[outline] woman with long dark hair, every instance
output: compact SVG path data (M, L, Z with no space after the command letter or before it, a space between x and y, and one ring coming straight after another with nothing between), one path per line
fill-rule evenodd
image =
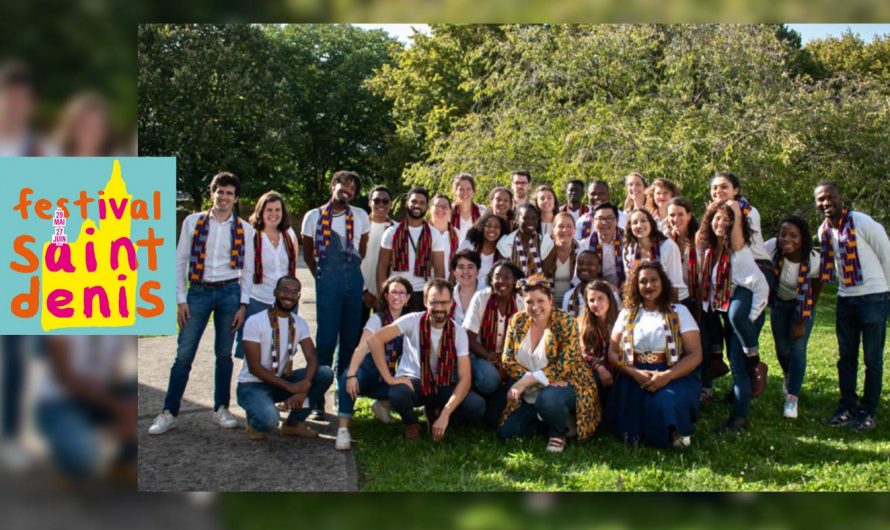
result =
M471 250L477 252L480 257L479 277L484 281L482 287L487 286L487 279L488 273L496 262L504 258L498 251L498 243L500 239L509 233L509 225L507 221L491 212L485 212L467 233L467 238L459 245L458 250Z
M618 302L615 297L611 286L603 280L595 280L586 284L583 290L584 298L580 316L578 320L582 354L589 365L598 387L601 402L606 403L609 389L613 383L613 369L608 357L608 352L611 333L619 312Z

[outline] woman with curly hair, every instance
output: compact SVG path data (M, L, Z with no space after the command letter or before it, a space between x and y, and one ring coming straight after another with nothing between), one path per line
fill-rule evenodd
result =
M653 215L658 224L658 229L667 235L669 230L668 217L668 203L674 198L681 197L681 192L679 186L671 180L659 177L655 179L646 191L646 204L645 208Z
M467 233L467 238L458 246L458 251L465 250L471 250L477 252L480 258L480 264L478 276L483 282L480 288L487 286L487 279L488 273L496 262L504 258L498 251L498 241L509 233L509 222L491 212L487 212L481 216Z

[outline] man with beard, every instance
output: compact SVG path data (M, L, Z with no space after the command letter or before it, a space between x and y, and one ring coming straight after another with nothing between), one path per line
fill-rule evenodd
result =
M444 250L448 239L439 237L424 218L427 210L429 197L427 190L420 188L411 188L405 197L406 215L399 224L386 229L382 237L377 270L378 293L382 291L382 285L387 278L393 275L403 276L410 282L414 291L405 310L407 312L423 311L423 290L425 282L431 277L444 278L445 274L444 261Z
M332 367L334 350L338 348L337 375L348 369L352 354L360 339L363 301L364 281L361 271L361 263L366 251L370 228L369 218L366 211L348 204L360 191L360 179L356 173L348 171L337 171L331 179L332 197L328 203L306 213L303 219L301 232L304 258L316 281L316 290L318 322L316 340L319 365ZM322 400L313 411L313 418L318 419L324 418L324 405Z
M390 387L389 399L392 409L400 415L405 426L405 436L409 441L420 438L419 420L414 411L415 406L426 406L427 421L434 441L440 441L444 436L452 415L457 421L472 422L479 420L485 412L485 400L471 389L471 365L466 331L448 317L453 301L452 285L442 278L434 278L426 283L423 294L426 312L404 315L391 324L382 328L367 340L371 355L384 380ZM385 343L400 336L405 337L403 354L393 376L386 365Z
M247 430L248 438L255 441L264 440L267 433L277 428L279 423L279 411L275 404L283 401L291 412L281 429L283 435L313 438L319 434L305 425L304 421L310 413L310 407L317 407L333 380L333 373L329 366L319 366L308 325L303 318L291 312L300 299L301 285L297 277L286 275L279 279L274 290L275 300L273 307L251 316L245 325L243 344L245 353L245 361L238 376L237 398L239 404L247 413ZM293 370L292 358L299 344L307 363L305 368ZM308 397L308 407L303 406Z
M821 259L820 270L822 283L838 280L836 322L839 356L837 364L840 395L838 408L828 422L832 426L847 425L858 433L875 429L875 416L882 390L883 355L890 298L890 241L884 228L868 215L851 209L844 205L838 186L829 180L818 183L814 191L816 206L825 218L818 231L821 244ZM865 367L865 379L862 398L857 401L856 386L859 345L861 340Z
M580 180L575 179L569 181L566 186L565 194L566 202L559 210L562 212L570 213L577 223L580 218L588 213L589 209L582 201L584 191L584 183Z
M240 194L240 180L233 173L223 172L213 177L210 186L213 205L209 212L194 213L185 218L176 251L177 278L176 289L179 331L176 356L170 375L163 411L154 421L148 434L163 434L176 426L180 407L200 340L212 313L214 318L216 366L215 377L215 399L213 420L224 428L237 428L238 422L228 411L233 366L232 351L236 331L243 325L250 298L254 265L254 245L245 243L254 239L254 230L249 223L234 214L234 206ZM186 279L188 275L189 287L186 293Z
M531 176L529 172L525 170L516 170L511 175L511 188L513 192L514 198L513 208L514 210L518 207L529 203L528 191L531 183Z

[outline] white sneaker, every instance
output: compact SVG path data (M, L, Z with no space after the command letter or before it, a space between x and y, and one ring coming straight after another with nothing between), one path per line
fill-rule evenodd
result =
M237 420L229 411L227 407L221 406L213 413L213 421L222 427L228 429L238 428L239 424Z
M335 450L347 451L351 449L351 435L347 427L343 427L338 428L335 444Z
M791 395L787 395L785 399L784 406L783 414L784 418L795 419L798 417L798 397Z
M788 394L788 376L784 374L783 379L783 397L787 398Z
M168 410L164 410L161 414L156 417L148 432L152 435L158 435L163 434L177 426L177 418L172 415Z
M678 435L673 438L672 446L675 448L683 448L690 447L691 443L691 436L687 435L686 436Z
M371 408L372 412L377 419L385 424L394 424L398 422L396 418L392 416L390 409L386 408L380 401L376 400L372 403Z

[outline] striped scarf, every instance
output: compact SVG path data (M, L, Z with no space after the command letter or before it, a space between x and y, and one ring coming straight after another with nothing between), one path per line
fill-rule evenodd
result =
M283 377L288 377L292 375L292 364L291 360L296 347L295 341L296 337L296 323L295 318L292 313L287 313L288 322L288 331L286 353L280 352L280 335L278 310L274 306L267 310L270 325L273 331L271 350L272 370L277 376L281 362L285 363Z
M262 230L257 230L254 235L254 263L255 261L253 282L256 284L261 284L263 280L262 242ZM288 275L295 276L296 260L296 252L293 242L286 232L281 232L281 236L283 240L288 258Z
M385 356L390 373L390 374L394 374L399 360L401 358L403 351L403 336L399 334L399 336L385 344ZM389 310L385 310L380 316L382 324L381 328L391 324L394 320Z
M540 239L539 234L535 233L530 243L530 249L527 250L525 245L522 243L521 232L517 231L513 242L512 255L511 260L523 271L526 276L530 276L537 273L542 270L542 261L540 255ZM527 254L532 254L530 260Z
M638 242L631 243L629 248L625 249L625 265L627 272L631 272L642 260L642 245ZM648 259L655 261L660 260L660 244L656 243L652 237L653 243L650 249Z
M739 203L740 210L745 218L749 217L753 207L744 196L740 196L738 200L738 205Z
M624 229L618 228L611 244L613 248L616 273L618 277L618 287L622 286L626 278L624 267L622 262L623 250L623 245ZM603 245L599 238L599 234L595 231L590 235L589 248L594 249L601 263L603 263L604 255Z
M594 223L592 217L592 211L590 215L586 215L580 218L578 222L578 234L577 238L580 240L586 239L592 235Z
M731 284L731 269L730 252L728 247L725 247L718 263L716 265L717 268L714 289L712 294L710 282L712 266L714 268L714 249L709 247L706 251L702 268L701 281L701 287L702 299L706 296L710 297L709 302L712 309L718 311L728 311L730 302Z
M496 297L493 288L482 314L482 319L479 336L480 342L486 349L493 352L498 351L497 345L498 323L499 310ZM511 296L510 302L505 316L508 322L511 317L517 312L517 308L515 300L515 296Z
M393 236L393 242L392 246L393 260L392 270L398 272L409 272L409 249L412 244L410 237L409 228L407 219L403 219L397 227ZM415 250L415 261L413 271L413 276L428 278L431 270L432 234L428 223L424 221L422 225L422 230L417 242Z
M611 367L608 358L609 339L608 334L604 336L599 336L596 343L590 351L585 350L582 356L589 365L591 370L595 372L598 366L604 366L611 372Z
M583 281L574 287L570 296L567 311L577 318L580 315L581 305L581 295L584 291L589 281Z
M317 259L320 262L325 258L332 234L333 208L333 199L320 208L318 221L316 228L314 245ZM346 230L346 260L351 261L353 253L354 225L355 221L352 208L347 205L346 210L345 228Z
M457 205L452 212L451 226L452 224L455 228L459 230L461 226L461 208ZM479 218L481 214L480 210L477 204L471 202L471 223L475 223Z
M192 242L189 260L190 268L190 282L196 282L202 281L205 268L206 252L207 241L209 232L209 218L213 214L209 211L200 215L192 234ZM234 269L243 269L245 248L244 229L239 218L233 212L232 216L231 235L230 266Z
M679 359L681 347L679 317L677 311L671 306L669 311L663 314L664 320L664 332L666 343L665 353L666 353L668 366L674 365ZM627 319L623 339L623 344L624 356L620 358L622 363L628 366L633 366L634 360L634 347L633 334L639 315L640 306L636 306L627 313Z
M693 300L700 301L700 297L697 250L695 244L694 238L687 241L688 258L685 264L685 279L688 287L689 297ZM670 237L676 242L677 235L672 232Z
M808 259L801 259L797 280L796 295L797 310L796 308L796 316L798 320L803 320L811 318L814 304L812 289L812 282L809 276L809 266ZM780 277L782 271L784 266L784 256L778 250L773 257L773 270L776 277Z
M428 312L423 312L420 318L420 331L419 335L421 371L421 396L427 396L435 394L440 386L449 386L453 384L456 368L457 359L455 341L455 326L454 321L448 318L442 331L439 347L436 375L433 374L431 364L432 349L431 324Z
M838 246L842 256L843 270L843 286L848 287L863 284L863 278L857 250L856 233L853 218L848 208L843 207L837 228L838 232ZM831 229L833 228L829 219L825 219L820 229L822 233L821 238L821 257L820 270L822 282L832 282L836 280L835 265L835 254L831 239Z
M457 229L450 222L447 228L447 232L449 235L450 252L449 256L453 256L457 251L459 244L459 239Z

